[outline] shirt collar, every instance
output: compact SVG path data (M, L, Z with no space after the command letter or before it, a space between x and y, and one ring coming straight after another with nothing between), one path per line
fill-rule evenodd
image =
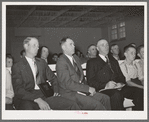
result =
M73 56L68 56L70 55L65 54L68 58L73 65Z
M26 56L24 57L26 58L28 62L32 62L36 59L32 59Z
M106 62L107 59L106 59L104 55L99 54L100 57Z

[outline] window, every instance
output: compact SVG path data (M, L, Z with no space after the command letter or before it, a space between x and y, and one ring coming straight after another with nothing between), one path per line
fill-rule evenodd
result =
M118 40L126 37L125 28L125 22L120 22L120 23L112 25L111 30L111 40Z

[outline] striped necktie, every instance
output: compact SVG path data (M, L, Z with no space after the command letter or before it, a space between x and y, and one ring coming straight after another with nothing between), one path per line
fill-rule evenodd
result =
M107 55L106 57L105 55L106 61L108 64L112 72L113 73L114 73L113 68L112 70L111 64Z
M81 74L79 69L73 57L73 65L76 72L80 79Z
M36 83L39 84L40 83L39 70L38 69L36 60L32 60L34 61L34 65L36 77Z

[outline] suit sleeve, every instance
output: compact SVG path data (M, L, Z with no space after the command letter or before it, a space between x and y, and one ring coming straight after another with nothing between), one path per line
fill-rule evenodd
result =
M54 91L54 92L58 93L59 92L58 89L58 85L57 78L55 74L53 72L49 67L47 64L48 63L45 63L46 71L46 76L49 81L52 85L52 87Z
M100 83L100 81L97 81L97 77L96 79L97 75L96 77L97 72L98 72L96 63L94 61L90 60L88 60L86 70L87 81L88 85L95 88L97 92L99 89L103 89L105 86L105 84L104 83Z
M24 85L25 85L24 82L26 81L23 81L22 74L19 66L17 64L13 66L12 69L12 83L15 95L16 96L21 99L34 101L34 99L36 99L40 97L41 97L41 96L32 92L25 90Z
M72 91L76 91L89 92L89 86L84 84L79 83L79 81L74 81L71 77L74 77L69 75L71 74L69 72L68 66L65 61L61 60L59 60L57 64L56 69L58 77L58 79L60 83L61 87L65 88L63 89L68 89Z
M118 62L119 61L116 61L117 73L117 80L116 78L117 81L115 82L118 82L126 84L126 80L124 75L123 74Z

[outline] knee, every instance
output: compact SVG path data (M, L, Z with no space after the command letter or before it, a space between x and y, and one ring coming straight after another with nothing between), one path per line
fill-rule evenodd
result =
M18 109L21 110L34 110L33 104L29 101L22 101L21 104L20 104Z

